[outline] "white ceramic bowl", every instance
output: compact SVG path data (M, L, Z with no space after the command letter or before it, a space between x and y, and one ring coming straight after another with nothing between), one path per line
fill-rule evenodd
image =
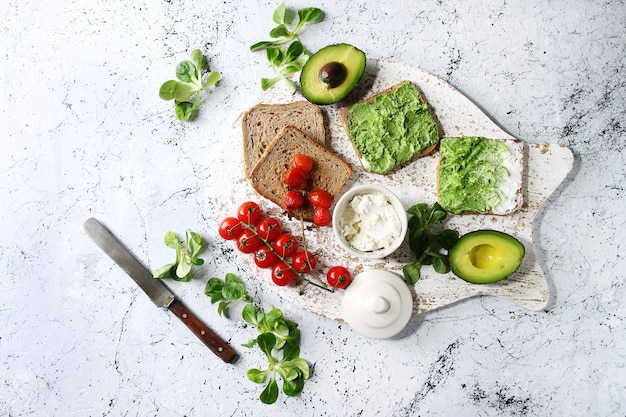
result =
M353 255L364 258L373 259L383 258L391 254L398 249L405 239L408 227L408 219L406 210L401 202L396 195L389 190L380 186L370 185L360 185L352 188L339 198L335 206L333 213L332 225L335 236L341 247ZM359 250L351 245L342 232L342 217L349 204L356 195L379 194L383 195L393 208L400 222L400 232L393 240L390 244L382 248L370 251Z

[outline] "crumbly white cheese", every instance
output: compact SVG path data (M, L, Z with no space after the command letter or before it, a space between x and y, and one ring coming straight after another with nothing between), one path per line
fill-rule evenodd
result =
M520 191L522 187L523 159L523 142L506 141L510 153L502 162L503 166L508 170L509 174L503 181L500 187L504 197L503 201L494 211L498 214L507 214L517 207L520 203L523 197Z
M402 227L401 222L393 206L383 194L377 193L368 193L354 196L345 209L340 220L340 230L345 239L353 248L365 252L375 251L389 246L400 236Z
M362 165L365 170L369 170L370 166L369 162L364 158L359 158L360 161Z

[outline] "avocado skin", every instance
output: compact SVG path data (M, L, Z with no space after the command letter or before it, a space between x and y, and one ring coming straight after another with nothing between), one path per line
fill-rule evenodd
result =
M522 243L512 236L503 232L492 230L479 230L464 234L450 250L448 255L452 272L460 278L470 283L479 284L493 283L508 277L517 271L525 254L525 249Z
M300 81L302 93L306 99L313 103L322 105L335 103L346 97L356 86L360 80L364 72L366 63L366 57L364 52L349 44L342 43L327 46L319 50L308 59L301 72ZM344 65L347 71L346 77L344 81L332 89L326 84L319 80L318 76L320 71L323 66L332 62L338 62Z

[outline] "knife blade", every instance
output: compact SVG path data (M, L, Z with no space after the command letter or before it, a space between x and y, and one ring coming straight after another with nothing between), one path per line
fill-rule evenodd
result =
M237 358L237 354L230 345L216 334L190 311L183 303L179 301L167 286L161 280L154 278L151 272L123 245L121 241L108 230L101 222L94 218L90 218L84 222L84 228L88 236L119 266L131 277L158 307L166 308L176 316L212 351L226 363L231 363Z

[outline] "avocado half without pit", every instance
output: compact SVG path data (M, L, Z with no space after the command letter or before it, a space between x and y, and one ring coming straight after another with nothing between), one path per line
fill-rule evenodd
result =
M302 92L305 98L314 104L330 104L335 103L346 97L356 86L364 73L366 62L366 56L362 51L349 44L335 44L323 48L311 56L305 64L301 72L300 81Z
M480 284L493 283L501 280L513 274L519 267L525 254L525 248L519 241L512 236L502 232L491 230L480 230L464 234L449 251L449 259L452 272L460 278L471 283Z

